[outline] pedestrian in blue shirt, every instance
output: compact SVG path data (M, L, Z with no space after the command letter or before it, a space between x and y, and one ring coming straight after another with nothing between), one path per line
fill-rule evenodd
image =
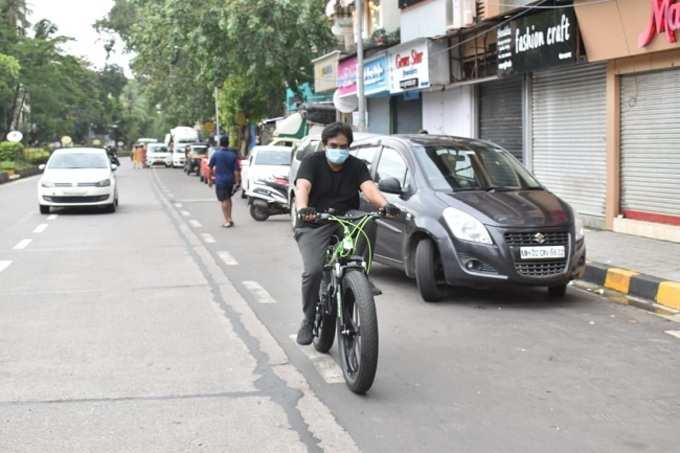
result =
M226 228L234 227L234 223L232 219L232 204L231 197L238 189L241 183L240 176L240 165L237 151L233 149L229 148L229 137L225 135L220 138L220 145L209 160L209 173L208 178L209 186L212 187L214 177L217 198L221 205L222 210L225 222L222 226Z

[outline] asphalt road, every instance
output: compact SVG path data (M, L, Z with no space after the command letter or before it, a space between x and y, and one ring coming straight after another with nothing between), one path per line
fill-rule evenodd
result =
M300 259L285 215L260 223L250 219L244 202L236 199L235 228L225 230L212 191L178 169L133 170L126 159L120 171L120 210L113 215L87 211L60 211L52 217L38 215L34 179L0 187L0 452L120 451L159 452L189 451L544 452L670 452L678 450L680 406L680 339L665 332L680 329L678 323L571 288L563 301L552 301L540 289L489 291L455 289L446 301L429 305L418 299L415 283L396 271L377 265L372 277L385 294L377 298L381 342L378 374L372 390L363 398L347 391L335 361L336 347L325 357L293 342L301 317L299 294Z

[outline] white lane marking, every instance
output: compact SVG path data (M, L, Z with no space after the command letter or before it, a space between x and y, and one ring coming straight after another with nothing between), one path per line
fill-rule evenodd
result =
M194 219L190 219L189 222L190 225L194 228L201 228L202 226L202 224L198 221Z
M13 249L16 250L21 250L26 248L32 241L32 239L24 239L15 245Z
M308 346L304 346L298 345L299 349L308 357L321 377L329 384L337 384L344 383L344 379L342 371L340 367L330 355L318 353L312 345ZM297 346L296 335L290 335L290 338Z
M189 211L183 210L182 209L181 214L185 217L189 217L191 215Z
M248 290L256 299L258 303L267 304L273 304L277 301L271 296L269 292L265 289L258 283L254 281L242 281L243 284Z
M12 261L0 261L0 272L2 272L8 268L12 263Z
M239 265L237 261L229 252L225 251L219 251L218 254L223 263L229 266L234 266Z
M52 214L48 216L47 219L49 221L57 219L58 215L56 214Z
M214 237L211 234L207 233L202 233L201 235L205 243L216 243L216 241Z
M33 233L41 233L45 231L48 227L48 223L44 223L39 225L33 230Z
M183 207L182 203L175 203L174 205L176 206L174 207L181 208Z
M665 331L665 333L675 337L678 338L680 338L680 330L667 330L669 331Z

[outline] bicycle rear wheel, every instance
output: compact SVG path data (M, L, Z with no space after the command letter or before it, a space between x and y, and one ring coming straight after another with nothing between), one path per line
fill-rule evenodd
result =
M350 270L344 275L342 288L343 294L342 306L344 326L338 318L337 336L342 369L346 383L352 392L362 394L368 391L374 382L378 359L378 330L376 309L372 291L367 277L363 272L356 270Z

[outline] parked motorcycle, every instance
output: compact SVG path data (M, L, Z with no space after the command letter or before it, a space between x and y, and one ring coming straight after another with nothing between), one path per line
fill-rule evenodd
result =
M250 215L257 221L266 221L271 215L286 214L290 212L287 201L287 193L289 182L287 177L273 177L265 180L258 180L253 182L246 193L248 199Z

